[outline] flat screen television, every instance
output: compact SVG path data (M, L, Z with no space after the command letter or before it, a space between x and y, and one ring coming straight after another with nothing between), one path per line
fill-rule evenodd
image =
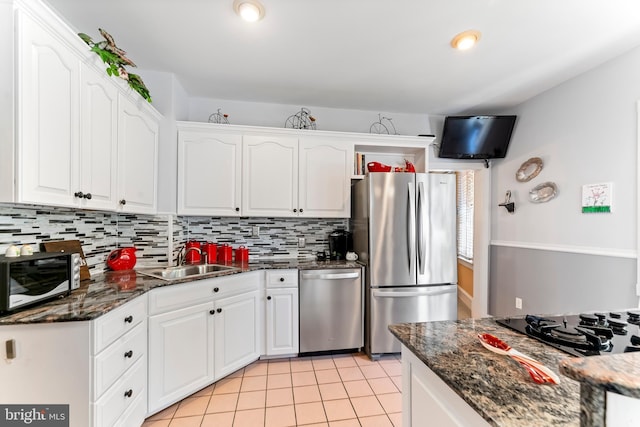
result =
M446 116L438 156L442 158L467 159L484 159L505 158L516 120L516 115L498 115L484 116L479 115L475 116Z

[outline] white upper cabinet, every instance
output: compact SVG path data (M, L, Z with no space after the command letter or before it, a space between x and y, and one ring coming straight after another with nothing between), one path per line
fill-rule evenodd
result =
M203 215L240 216L241 212L242 168L242 135L233 132L197 131L180 130L178 136L178 204L177 213L183 215Z
M299 199L298 203L300 215L308 217L350 217L350 179L353 162L353 144L336 138L318 137L309 137L300 139L299 154Z
M80 167L80 183L75 194L83 206L99 209L112 210L116 208L117 186L117 155L118 95L118 90L106 77L103 73L99 73L92 68L84 65L81 70L82 74L81 97L81 110L80 114L81 124Z
M178 214L263 217L323 217L346 218L350 216L350 181L353 167L354 143L342 133L324 133L320 135L308 135L296 130L200 123L180 122L178 126Z
M0 160L3 179L0 189L0 201L149 213L156 212L157 150L160 115L122 81L107 76L100 61L68 26L43 3L36 1L15 1L13 19L16 48L6 60L15 65L15 88L13 99L15 117L14 140L0 144L4 155Z
M39 24L31 15L18 9L17 18L17 91L18 103L16 136L19 143L17 153L18 189L17 198L19 202L58 205L75 205L74 194L77 190L79 181L79 89L80 61L56 35Z
M243 156L242 215L247 216L274 216L279 217L296 216L298 212L298 138L294 136L269 134L264 136L252 135L245 135L243 139Z
M157 169L159 124L157 119L136 105L127 97L119 94L118 140L118 203L122 211L128 212L152 214L156 212L157 198Z

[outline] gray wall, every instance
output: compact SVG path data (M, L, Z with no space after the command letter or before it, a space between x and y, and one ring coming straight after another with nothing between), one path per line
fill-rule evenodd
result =
M635 285L636 260L631 258L613 257L491 245L490 254L489 314L497 316L535 314L553 314L588 311L606 311L636 306ZM523 306L521 310L515 308L515 297L521 298Z
M518 114L519 118L506 159L492 162L492 214L489 309L494 315L514 314L514 296L523 298L524 307L518 314L597 310L638 306L638 300L635 296L637 247L638 189L637 181L638 117L636 103L640 98L640 47L608 62L531 99L509 112ZM581 212L581 189L584 184L613 182L613 209L611 213L585 214ZM534 155L544 160L544 170L528 183L516 182L515 173L523 162ZM528 201L528 193L532 187L545 181L555 182L559 190L556 198L546 203L535 204ZM517 210L512 215L497 205L504 199L505 190L511 190Z

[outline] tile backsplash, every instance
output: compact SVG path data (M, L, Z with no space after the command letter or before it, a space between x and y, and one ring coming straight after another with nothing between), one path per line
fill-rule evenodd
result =
M312 256L318 251L328 249L328 234L335 229L348 227L348 219L248 218L186 217L171 215L141 215L40 206L9 204L0 204L0 255L12 244L18 245L31 244L37 251L41 242L60 240L80 240L91 274L106 270L106 258L111 251L119 247L133 246L137 248L138 266L166 265L175 263L180 249L187 240L211 241L218 243L228 243L235 247L242 245L250 249L250 257L278 257L291 258ZM298 248L298 237L305 237L305 248ZM259 227L259 235L254 237L253 233L254 227Z

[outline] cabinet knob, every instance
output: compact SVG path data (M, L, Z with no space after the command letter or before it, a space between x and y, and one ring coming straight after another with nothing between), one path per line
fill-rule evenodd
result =
M215 314L215 310L213 309L208 312L212 315Z
M235 209L236 212L239 212L240 210L239 206L238 208L237 206Z
M133 393L132 389L128 389L130 390L125 391L124 396L130 398L133 394Z
M125 317L124 320L125 323L132 323L133 319L133 316L130 315L130 316Z
M285 281L284 277L282 277L278 280L281 282L284 282Z
M132 358L133 354L133 352L134 351L130 350L126 352L125 351L124 356L126 358Z
M271 300L273 298L271 296L267 296L267 300Z
M297 209L294 208L293 211L294 213L297 212Z
M84 197L84 193L80 191L77 192L75 192L74 195L76 198L82 198Z
M125 199L121 199L119 202L119 204L123 206L126 205L126 201Z
M214 294L215 293L219 292L219 288L217 287L216 286L213 290Z
M216 313L221 313L222 311L221 307L220 309L219 307L216 311L218 312Z
M301 213L303 213L303 209L301 207L300 212Z
M87 193L85 194L84 194L83 198L88 199L86 200L91 200L92 198L92 197L91 193Z

